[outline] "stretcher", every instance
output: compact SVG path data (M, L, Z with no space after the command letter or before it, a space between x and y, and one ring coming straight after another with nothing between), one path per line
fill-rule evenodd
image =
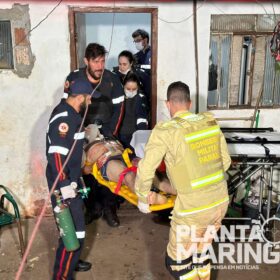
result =
M273 187L272 183L273 173L275 168L279 168L280 162L280 133L275 132L270 128L249 129L243 128L223 128L222 130L225 136L228 145L228 149L232 159L232 165L228 174L228 191L230 195L234 195L240 186L250 179L259 172L261 174L259 188L260 188L259 211L260 219L263 221L270 217L271 204L273 192L280 192ZM123 197L131 203L137 206L137 197L134 193L130 191L128 187L123 185L120 187L117 183L108 181L103 178L96 165L93 166L93 174L100 184L107 186L113 192ZM135 151L135 154L141 159L144 155L144 149L150 135L151 131L145 130L135 132L132 137L131 144ZM151 211L156 211L174 207L175 196L169 196L166 204L160 205L150 205ZM267 192L267 202L266 213L264 216L262 210L264 197L263 194L265 189ZM129 151L126 149L123 158L130 169L132 165L128 158ZM265 172L267 176L265 179Z
M228 149L232 159L232 164L228 174L228 191L232 198L230 206L234 207L236 205L234 201L237 193L241 186L248 186L255 181L254 188L257 193L257 197L253 196L251 202L248 196L248 188L245 194L242 205L243 213L247 207L248 212L240 217L226 217L225 220L241 220L252 225L258 225L262 233L272 245L276 238L273 235L275 224L268 222L273 220L278 214L276 209L280 208L272 204L279 205L279 199L280 191L275 184L279 185L279 182L274 182L273 179L274 172L279 171L280 163L280 133L274 132L272 128L264 129L238 129L223 129L224 134L228 145Z
M138 198L136 194L131 191L127 186L122 184L123 176L124 178L125 173L121 174L120 179L118 183L110 181L104 179L99 169L98 168L96 162L93 166L92 174L100 184L105 186L109 188L111 192L116 194L122 197L132 204L136 206L137 206L138 202ZM175 200L176 197L173 195L169 195L165 193L161 192L160 191L161 194L166 196L167 198L167 202L163 204L160 204L150 205L150 210L153 211L157 211L164 210L169 208L173 208ZM136 172L137 168L137 167L133 166L128 155L132 153L130 149L125 149L122 155L123 159L126 164L127 168L125 171Z

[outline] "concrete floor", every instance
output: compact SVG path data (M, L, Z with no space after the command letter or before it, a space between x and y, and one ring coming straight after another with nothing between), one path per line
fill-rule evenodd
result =
M146 215L142 214L132 206L125 204L120 208L119 215L122 225L118 228L110 228L101 218L87 226L86 241L83 253L83 259L92 262L93 268L88 272L81 272L76 274L76 280L172 280L164 266L164 260L169 228L168 223L162 221L158 215L154 214ZM58 236L53 217L45 217L43 221L28 257L28 261L21 279L26 280L44 280L51 279L51 273ZM5 227L1 229L0 242L0 280L9 280L14 279L20 262L20 257L17 231L15 226ZM228 279L249 280L259 280L263 279L276 280L280 280L280 263L276 265L259 265L259 269L255 270L227 270L213 271L211 279L220 280ZM35 219L23 220L23 226L25 238L29 237L35 224Z

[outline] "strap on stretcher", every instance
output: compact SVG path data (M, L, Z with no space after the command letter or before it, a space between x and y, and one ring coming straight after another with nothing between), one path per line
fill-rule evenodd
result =
M123 171L120 176L120 179L118 183L110 181L108 181L103 178L101 173L96 164L96 163L93 165L92 174L96 179L99 183L109 188L111 192L116 194L124 198L132 204L136 206L138 205L138 199L137 195L130 190L127 186L122 184L123 179L126 173L132 171L132 172L136 172L137 171L137 167L133 166L129 158L129 154L133 152L129 149L125 149L122 155L123 158L128 168ZM174 204L176 196L172 195L165 195L167 196L167 200L166 204L150 205L150 210L153 211L158 211L174 207ZM162 191L161 194L163 194Z

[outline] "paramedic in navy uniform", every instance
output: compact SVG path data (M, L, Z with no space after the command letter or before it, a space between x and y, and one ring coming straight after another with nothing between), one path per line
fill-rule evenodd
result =
M82 188L80 180L81 174L81 166L84 138L84 133L83 129L79 132L82 120L80 113L85 107L91 103L91 98L92 88L89 82L84 79L76 79L71 81L68 90L68 95L67 99L62 99L60 103L55 107L50 117L46 137L46 153L48 164L47 163L46 173L49 189L51 189L53 184L61 170L64 163L75 140L77 141L69 160L60 176L55 189L60 191L63 198L69 206L75 227L77 237L80 243L80 248L74 251L67 252L61 238L59 238L59 243L57 248L52 280L73 279L73 271L88 271L91 267L91 263L79 260L85 236L85 227L82 198L78 195L76 195L75 188ZM53 209L56 207L56 202L53 194L51 200Z
M138 51L135 55L137 62L137 64L142 65L150 65L151 63L151 48L149 44L149 35L146 31L141 29L138 29L132 33L133 42L135 43L135 46Z
M89 108L86 118L85 126L86 125L94 123L99 125L101 133L106 137L117 137L123 115L124 91L118 76L105 68L105 60L106 50L103 46L96 43L90 43L85 50L84 62L86 66L70 73L66 79L64 92L67 97L69 83L76 77L82 77L87 79L91 84L93 89L96 89L96 92L100 93L100 98L95 99ZM92 175L84 176L86 184L92 187L92 191L87 201L85 201L87 210L86 218L88 223L92 222L93 217L98 218L103 214L103 217L107 222L109 226L115 227L119 226L119 220L117 216L117 197L115 194L111 193L109 189L103 186L98 186Z

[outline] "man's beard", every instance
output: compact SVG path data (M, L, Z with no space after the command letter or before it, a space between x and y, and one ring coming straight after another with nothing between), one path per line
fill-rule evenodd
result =
M103 70L97 70L93 71L88 65L87 69L90 76L95 80L99 80L101 77Z
M80 104L79 111L80 115L83 116L84 116L84 114L86 110L87 105L86 100L86 98L84 98L84 101Z

